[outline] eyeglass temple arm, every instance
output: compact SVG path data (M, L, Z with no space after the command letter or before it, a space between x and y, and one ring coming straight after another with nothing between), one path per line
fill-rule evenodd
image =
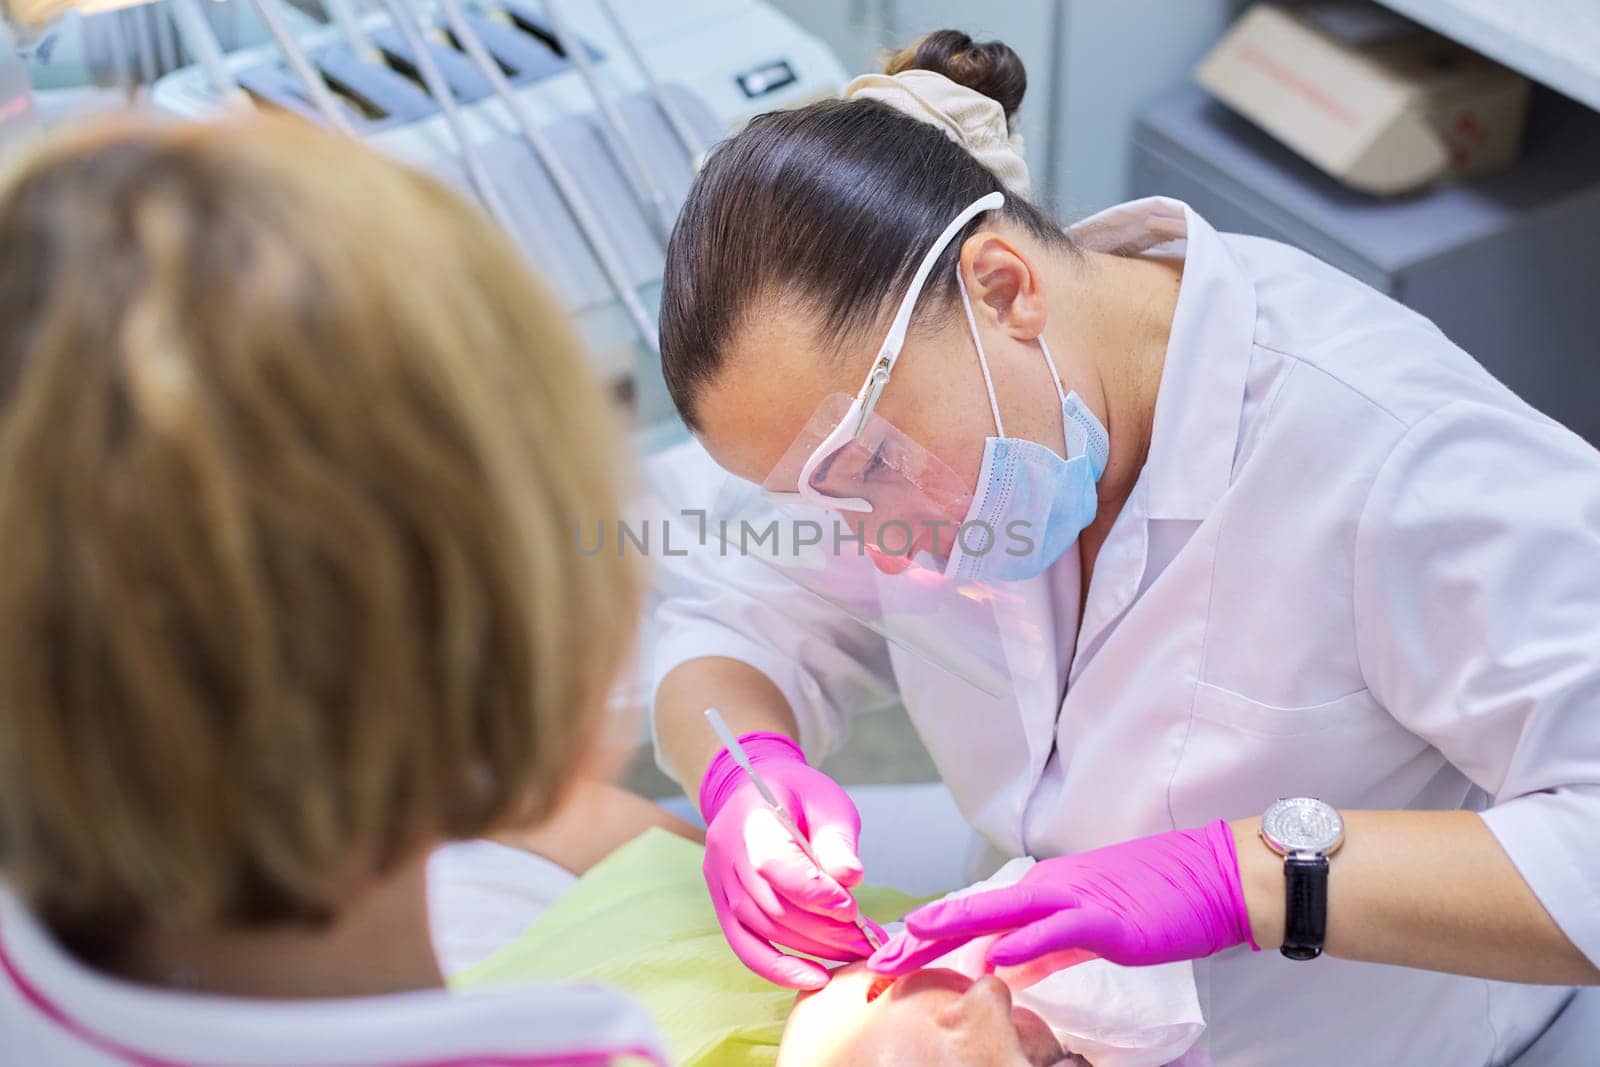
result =
M954 236L978 214L1003 207L1005 200L1003 192L995 191L977 199L948 224L923 258L901 303L873 367L845 418L815 449L802 467L799 482L799 495L809 503L857 511L872 511L871 503L862 498L834 498L819 492L809 484L814 473L824 460L846 442L860 434L891 374L893 368L900 355L919 296L936 262Z
M997 191L986 195L970 205L949 224L930 248L919 266L892 323L874 370L875 375L880 364L890 371L899 357L919 296L935 264L955 235L978 214L1003 207L1005 201L1004 194Z

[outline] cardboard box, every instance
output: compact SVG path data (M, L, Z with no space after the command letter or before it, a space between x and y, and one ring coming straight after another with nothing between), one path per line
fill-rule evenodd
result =
M1505 166L1518 155L1529 90L1528 81L1510 70L1383 9L1366 3L1336 2L1287 8L1266 3L1253 6L1201 62L1195 77L1211 93L1331 175L1358 190L1385 195L1411 191L1452 176Z

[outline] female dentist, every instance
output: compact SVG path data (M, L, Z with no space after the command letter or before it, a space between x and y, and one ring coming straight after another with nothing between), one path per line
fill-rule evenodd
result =
M1600 976L1600 454L1519 400L1424 319L1304 253L1267 240L1220 234L1181 202L1154 198L1115 207L1064 231L1027 199L1026 167L1007 125L1026 83L1014 52L944 30L828 101L760 118L712 152L670 241L662 314L663 369L680 412L710 455L729 473L878 524L866 539L886 572L909 567L888 544L885 519L950 518L948 509L884 506L928 487L933 467L964 485L965 524L1020 533L1013 543L939 545L923 535L901 553L949 579L1026 592L1056 653L1048 685L995 698L885 644L841 612L748 559L707 554L691 562L699 584L662 613L655 720L663 761L698 792L709 825L706 876L730 943L751 968L779 983L814 988L826 972L779 947L833 959L864 955L892 975L974 936L1002 934L988 953L995 965L1102 957L1129 965L1195 959L1216 1063L1502 1063L1519 1055L1573 996ZM1003 852L1048 857L1018 886L913 913L908 932L873 952L844 889L861 879L858 814L841 788L808 764L841 741L847 712L901 698L968 820ZM707 704L719 706L813 842L822 871L770 834L770 815L700 718ZM864 463L849 453L876 435Z

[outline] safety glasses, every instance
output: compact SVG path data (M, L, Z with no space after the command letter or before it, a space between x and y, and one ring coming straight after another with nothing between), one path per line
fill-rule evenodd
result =
M769 492L776 501L796 503L848 512L872 512L874 503L862 495L838 495L817 484L819 475L842 450L861 442L868 429L876 405L901 354L917 302L937 260L956 235L977 215L1004 206L1004 195L997 191L983 196L964 209L942 232L923 258L901 303L865 381L843 416L821 440L801 466L795 493ZM874 455L881 456L884 449L877 447L872 450Z

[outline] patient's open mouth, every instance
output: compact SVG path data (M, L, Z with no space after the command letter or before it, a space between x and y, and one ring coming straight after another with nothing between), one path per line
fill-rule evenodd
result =
M884 993L895 981L894 977L880 976L870 984L866 992L866 1002L871 1003Z

